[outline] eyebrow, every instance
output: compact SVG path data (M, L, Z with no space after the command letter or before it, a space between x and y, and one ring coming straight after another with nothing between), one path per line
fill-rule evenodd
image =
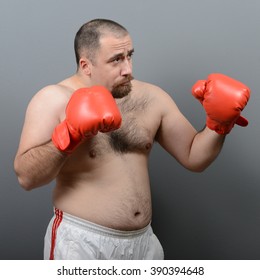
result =
M110 62L116 59L124 56L124 55L123 51L122 53L118 53L113 56L107 60L109 61L107 62ZM134 48L130 50L127 52L128 57L130 55L131 56L134 52Z

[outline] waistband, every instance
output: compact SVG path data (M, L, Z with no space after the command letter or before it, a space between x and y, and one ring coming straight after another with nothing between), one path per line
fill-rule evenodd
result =
M70 224L82 229L103 235L120 238L132 238L140 236L150 231L151 231L151 223L150 223L146 226L143 228L137 230L129 231L118 230L106 227L89 221L67 213L55 208L54 211L56 216L62 216L62 221L65 222L70 223Z

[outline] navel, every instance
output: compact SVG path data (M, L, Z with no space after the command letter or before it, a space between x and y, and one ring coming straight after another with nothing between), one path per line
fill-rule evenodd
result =
M141 214L138 210L137 212L135 212L134 216L137 217Z

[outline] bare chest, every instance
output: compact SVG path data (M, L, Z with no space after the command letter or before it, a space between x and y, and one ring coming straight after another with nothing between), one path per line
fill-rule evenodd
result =
M119 129L109 133L100 133L95 137L91 140L90 151L90 157L92 152L93 155L104 152L112 151L116 153L125 153L138 152L145 153L149 152L152 146L156 132L158 128L156 122L152 120L156 117L150 115L152 114L151 107L151 100L144 98L140 98L136 100L132 100L131 98L127 98L124 100L120 100L118 104L120 110L122 115L122 124Z

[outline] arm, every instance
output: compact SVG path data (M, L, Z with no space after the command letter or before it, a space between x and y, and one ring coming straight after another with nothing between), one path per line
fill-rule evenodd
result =
M51 141L47 143L33 148L21 154L17 154L15 158L14 167L20 184L24 189L29 190L47 184L56 178L68 155L62 153L58 151Z
M193 139L189 154L189 159L190 169L197 172L200 172L204 170L216 159L220 152L222 148L225 139L225 135L220 135L211 130L206 126L201 132L197 133Z
M221 150L224 141L225 135L229 133L235 124L242 126L246 126L248 121L240 115L247 103L250 97L250 89L245 85L240 82L221 74L210 74L207 81L199 81L193 86L192 91L193 95L201 102L207 114L206 125L205 129L198 134L180 113L173 102L168 101L169 105L164 104L165 107L162 119L161 132L159 136L160 143L186 167L194 171L202 171L215 159Z
M161 146L173 156L181 164L188 169L195 172L200 172L204 170L213 162L220 152L224 142L225 136L217 134L206 127L200 132L196 131L194 127L188 121L179 110L173 100L169 96L165 94L162 94L160 102L163 107L163 111L161 123L157 136L157 140Z
M19 182L24 189L29 190L41 186L50 182L56 177L66 160L68 155L59 151L54 145L51 140L53 130L58 124L63 113L68 99L62 90L60 86L49 86L37 93L33 98L29 104L26 113L25 120L17 153L14 162L14 168L18 178Z
M103 87L98 86L87 88L82 88L75 91L72 95L63 91L50 92L50 90L45 90L37 94L29 104L26 116L20 144L15 161L15 169L20 183L24 188L29 190L47 183L54 179L58 174L69 155L73 153L76 148L87 139L94 136L99 132L108 132L120 127L121 121L121 116L114 99L111 93Z

